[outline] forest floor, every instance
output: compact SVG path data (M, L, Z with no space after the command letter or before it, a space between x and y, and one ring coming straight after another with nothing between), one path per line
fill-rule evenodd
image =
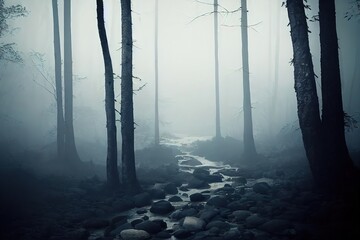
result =
M138 177L143 188L142 192L135 195L128 195L120 189L117 193L109 193L103 185L104 167L91 164L84 164L81 177L61 176L38 174L33 167L32 171L17 164L2 162L0 177L0 239L8 240L17 239L80 240L84 239L112 240L117 239L130 240L153 239L214 239L225 240L240 239L251 240L320 239L360 239L360 203L359 198L349 202L340 198L328 197L314 191L306 160L300 155L286 152L258 159L258 163L250 166L238 164L238 160L230 152L239 149L222 145L219 149L226 151L229 157L222 163L210 161L222 156L217 151L213 154L208 150L214 148L213 141L175 145L171 148L147 149L138 152Z

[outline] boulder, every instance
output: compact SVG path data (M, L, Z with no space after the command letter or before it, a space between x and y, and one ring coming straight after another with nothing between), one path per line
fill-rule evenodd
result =
M200 217L202 219L207 222L208 222L212 219L219 214L219 210L214 209L210 208L211 209L205 209L201 212Z
M184 229L180 229L176 231L172 234L178 239L185 239L191 236L192 235L191 231L189 231Z
M171 220L172 219L179 220L187 216L194 216L199 212L196 209L192 208L186 208L188 209L178 210L177 210L170 215Z
M212 221L206 225L206 229L208 230L215 227L216 228L220 229L220 231L226 231L230 229L230 224L223 221L215 220L216 221Z
M204 229L206 223L205 222L205 221L199 218L195 217L188 217L190 216L186 217L185 218L182 224L182 227L187 230L192 231L199 231Z
M243 221L252 214L250 213L252 212L245 210L238 210L234 211L231 215L232 216L236 219L235 220L239 221Z
M156 188L152 188L154 189L150 189L149 192L150 195L152 199L165 199L166 195L164 190Z
M210 188L210 185L204 181L194 177L191 177L188 182L188 183L187 187L190 188L200 189L205 188Z
M200 202L205 200L206 198L203 194L199 193L193 193L195 194L191 194L190 197L190 201L193 202Z
M145 240L151 238L150 234L143 230L131 229L126 229L128 230L123 230L120 234L121 238L124 240Z
M254 214L246 218L246 227L250 228L254 228L259 226L260 225L264 224L266 221L267 220L261 217L257 214Z
M218 208L225 207L228 203L226 198L222 196L215 196L211 198L207 201L206 205L213 206Z
M142 230L143 230L151 234L155 234L161 231L162 229L160 224L152 221L145 221L140 223L136 225L135 224L135 229Z
M175 207L171 205L171 203L165 200L161 200L161 201L154 202L151 206L150 211L151 212L155 214L167 214L173 211L174 211Z
M171 202L182 202L183 201L181 197L177 196L173 196L169 198L168 201Z
M256 193L265 194L269 194L271 189L271 188L268 183L264 182L260 182L253 185L253 191Z
M117 227L110 232L110 236L113 236L114 237L118 235L124 230L129 229L133 229L133 226L129 223L127 222L123 224L118 227Z
M145 192L143 193L138 194L133 197L134 203L136 207L142 207L150 205L152 201L151 199L151 195L149 193Z
M164 190L166 194L177 194L178 192L178 190L175 184L173 183L169 183L164 186Z

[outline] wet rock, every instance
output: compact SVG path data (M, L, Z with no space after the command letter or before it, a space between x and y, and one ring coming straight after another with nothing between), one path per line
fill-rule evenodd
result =
M242 237L242 236L241 232L239 230L235 229L232 229L228 231L223 234L223 240L230 240L239 239L244 239L240 237Z
M222 176L219 174L214 174L210 175L209 171L201 168L196 168L193 173L193 176L198 179L199 179L208 183L221 182L222 180Z
M171 202L181 202L184 201L180 198L182 197L177 196L173 196L169 198L168 201Z
M260 182L255 184L254 183L253 190L255 193L265 194L269 194L271 189L271 188L268 183L264 182Z
M137 224L139 224L143 222L145 221L142 219L136 219L132 221L131 220L131 224L134 228Z
M210 208L211 209L205 209L201 212L200 217L202 219L206 222L208 222L212 219L219 214L219 210L214 209Z
M170 218L177 220L179 220L187 216L195 216L198 212L199 211L193 208L186 208L188 209L178 210L174 212L170 215Z
M145 192L143 193L138 194L133 197L135 206L138 207L142 207L150 205L152 201L151 199L151 195L149 193Z
M206 205L212 206L220 208L221 207L225 207L228 203L225 197L221 196L215 196L211 198L207 201Z
M228 204L227 207L228 208L233 211L240 210L245 210L249 209L249 207L245 202L240 200L235 200L237 201L234 201Z
M241 175L241 174L238 170L234 169L222 169L217 172L220 173L226 176L233 177L235 177Z
M164 220L160 219L154 219L153 222L159 224L161 228L162 229L166 229L167 228L167 224Z
M147 210L144 208L140 209L139 209L135 212L138 214L143 214L147 213Z
M206 228L207 230L212 228L214 227L220 229L220 231L226 231L230 229L230 224L227 223L222 221L216 220L214 221L212 221L206 225Z
M165 199L166 195L164 190L156 188L152 188L154 189L150 189L149 192L150 195L152 199Z
M179 187L179 190L186 192L190 190L186 187L184 186L180 186L182 187Z
M143 230L151 234L155 234L161 231L162 229L160 223L158 223L151 221L145 221L140 223L136 225L135 224L135 229L142 230Z
M216 190L215 191L216 194L230 194L235 192L235 189L233 187L229 186L225 186L222 188L220 188Z
M204 195L200 193L193 193L195 194L191 194L190 197L190 201L193 202L200 202L205 200L206 199Z
M273 219L261 225L259 228L260 229L267 232L274 234L280 234L287 229L291 227L291 225L288 221L279 219Z
M190 188L200 189L201 188L210 188L210 185L204 181L194 177L191 177L188 183L187 187Z
M165 185L164 188L165 193L170 194L177 194L178 192L178 190L175 184L173 183L169 183Z
M145 240L150 238L151 237L150 234L143 230L131 229L126 229L128 230L123 230L120 234L120 235L123 240Z
M182 227L187 230L192 231L198 231L202 230L205 226L205 221L199 218L195 217L185 217L185 218L182 224Z
M252 215L247 218L246 219L246 227L249 228L254 228L259 226L260 225L264 224L266 221L267 220L261 217L257 214L254 214Z
M179 239L184 239L190 237L192 235L191 231L189 231L184 229L180 229L176 231L173 233L173 237L174 236Z
M125 215L121 215L113 217L110 221L111 225L114 225L120 223L120 225L126 222L127 218L127 216Z
M133 229L133 227L129 222L128 224L127 222L123 224L118 227L117 226L114 230L110 231L110 235L109 233L110 236L114 236L114 237L118 235L124 230L129 229Z
M198 160L192 157L187 156L183 159L187 159L183 161L182 160L181 165L195 166L202 165L202 163Z
M162 231L158 233L154 236L157 238L162 239L169 239L171 238L171 234L169 232L165 231Z
M99 219L95 218L93 219L89 219L84 221L82 225L84 228L89 229L99 229L104 228L109 225L109 221L104 219Z
M175 210L174 206L172 206L170 202L163 200L156 202L151 205L150 212L157 214L166 214L171 212Z
M245 210L237 210L235 211L230 215L234 217L236 221L243 221L252 214L250 213L252 212Z

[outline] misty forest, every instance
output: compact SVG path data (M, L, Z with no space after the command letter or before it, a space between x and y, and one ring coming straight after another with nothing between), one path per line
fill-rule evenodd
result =
M263 240L340 240L360 239L360 0L30 0L0 0L0 240L143 240L148 239Z

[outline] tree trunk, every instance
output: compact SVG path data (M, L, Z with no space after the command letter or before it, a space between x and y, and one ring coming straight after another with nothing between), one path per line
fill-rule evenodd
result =
M322 123L324 139L326 146L327 161L329 173L332 177L333 181L340 186L342 185L343 181L349 177L354 168L352 161L349 155L345 139L344 126L344 115L342 98L338 48L338 43L336 27L335 4L335 0L319 0L320 37L321 57L321 86L323 103L322 116Z
M159 146L160 141L159 126L159 118L158 99L158 0L155 0L155 146Z
M293 58L294 70L295 88L297 100L298 115L300 127L302 132L303 141L310 167L316 184L320 187L326 185L326 181L322 175L323 171L323 149L321 133L321 124L318 97L317 96L315 78L312 60L309 46L308 33L308 28L304 8L303 0L287 0L287 4L288 16L290 21L291 35L294 56Z
M215 92L216 112L216 133L215 138L220 140L221 136L220 117L220 111L219 82L219 66L218 45L218 0L214 0L214 32L215 60Z
M134 142L134 126L133 103L132 60L132 30L131 7L131 0L121 0L122 40L122 59L121 82L121 122L122 144L122 182L124 186L130 189L135 189L139 187L139 185L136 174L135 165Z
M243 98L244 120L244 158L251 158L257 155L256 152L253 134L252 112L251 105L250 85L249 76L248 48L248 34L247 11L247 4L246 0L241 0L241 22L242 44L242 52L243 74Z
M73 82L72 59L72 55L71 32L71 0L64 0L64 73L65 107L65 152L66 156L65 157L67 161L80 161L75 144L74 132L73 121Z
M52 0L53 20L54 53L55 67L55 81L56 93L57 115L57 155L59 160L63 160L64 154L65 135L64 131L64 127L63 102L62 78L61 67L61 58L60 35L59 25L58 8L58 4L57 0Z
M113 189L117 189L120 185L118 168L117 153L117 147L115 111L114 81L113 69L112 62L110 54L104 21L104 11L103 0L97 0L97 19L99 36L101 44L103 55L105 70L105 104L106 116L107 138L107 167L106 165L107 173L107 183L109 187Z

